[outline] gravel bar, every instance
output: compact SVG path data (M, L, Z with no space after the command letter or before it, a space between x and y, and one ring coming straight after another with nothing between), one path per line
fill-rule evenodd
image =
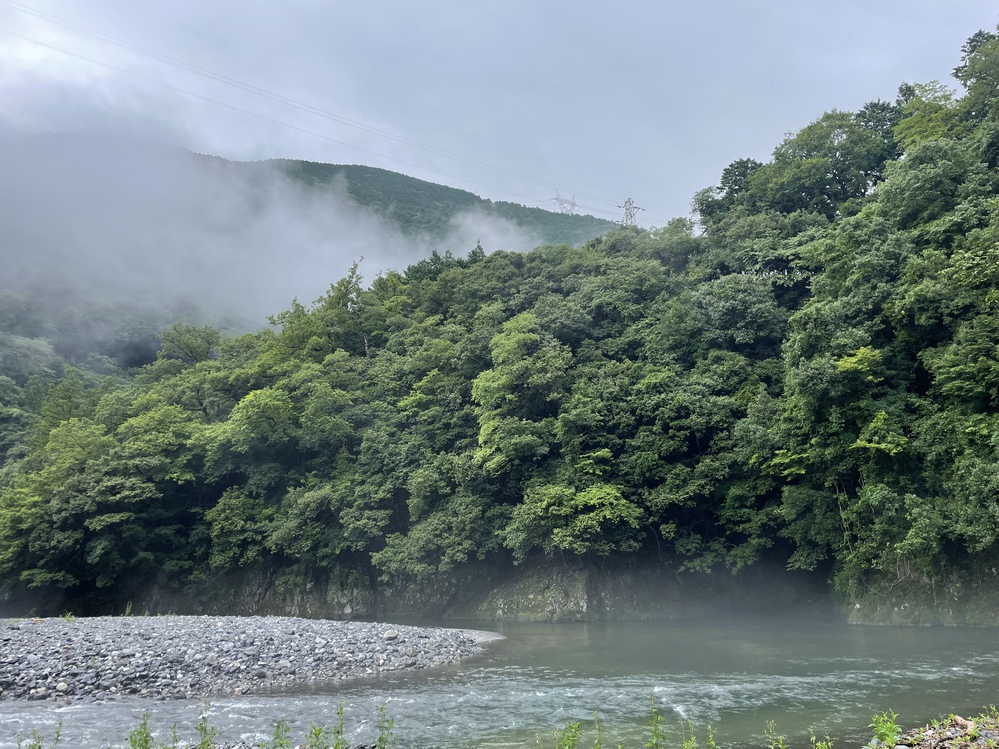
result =
M492 633L386 624L277 617L212 617L156 616L61 619L0 620L0 700L45 700L78 701L108 700L129 696L158 700L199 698L247 693L318 681L337 681L366 675L452 663L477 653Z

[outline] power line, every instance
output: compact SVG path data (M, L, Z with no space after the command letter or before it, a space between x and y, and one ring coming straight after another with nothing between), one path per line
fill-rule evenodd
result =
M244 91L360 130L466 164L505 176L547 187L556 187L552 183L483 162L363 123L213 71L97 31L68 20L7 0L0 0L2 4L24 13L96 38L102 41ZM244 110L144 76L8 31L7 33L50 48L169 88L313 135L324 136ZM325 139L437 174L508 194L523 199L518 193L474 182L398 159L331 138ZM583 196L613 207L614 201L587 193L576 191ZM592 209L601 213L612 215L608 209Z

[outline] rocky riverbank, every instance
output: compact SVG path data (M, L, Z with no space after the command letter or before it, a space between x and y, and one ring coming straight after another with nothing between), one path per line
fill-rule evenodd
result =
M944 719L923 727L905 732L893 743L897 746L915 749L993 749L999 741L999 715L993 707L988 713L969 720L953 714ZM885 743L875 739L864 749L884 747Z
M202 617L158 616L0 620L0 699L55 700L109 700L128 695L150 699L206 698L214 695L241 694L313 681L332 681L402 669L423 668L454 662L477 653L490 634L448 629L281 617Z

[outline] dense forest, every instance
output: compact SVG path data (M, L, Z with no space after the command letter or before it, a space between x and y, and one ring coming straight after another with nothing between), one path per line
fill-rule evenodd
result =
M523 254L474 250L464 259L441 254L368 281L356 267L313 304L294 303L258 332L229 338L213 328L179 323L161 332L156 359L137 367L116 349L73 350L59 325L12 288L0 302L0 587L10 596L32 587L66 589L76 597L155 580L179 585L247 565L266 564L305 577L323 570L358 570L388 579L427 577L477 559L496 565L530 564L537 558L656 556L690 571L738 570L763 559L828 573L843 596L855 596L872 580L938 577L953 569L992 568L999 551L999 33L978 32L968 40L955 73L959 92L939 83L901 85L895 101L872 101L856 112L831 111L777 145L769 162L739 159L693 199L697 219L678 218L655 230L624 227L580 247L551 244Z

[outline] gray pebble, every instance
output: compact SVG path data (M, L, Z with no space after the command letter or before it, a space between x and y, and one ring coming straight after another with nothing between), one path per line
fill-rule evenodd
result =
M0 700L108 700L136 694L149 699L205 698L217 695L242 694L254 689L280 688L305 681L338 681L362 675L405 668L424 668L452 662L479 652L479 647L469 634L453 630L325 620L308 620L285 617L163 617L0 620Z

